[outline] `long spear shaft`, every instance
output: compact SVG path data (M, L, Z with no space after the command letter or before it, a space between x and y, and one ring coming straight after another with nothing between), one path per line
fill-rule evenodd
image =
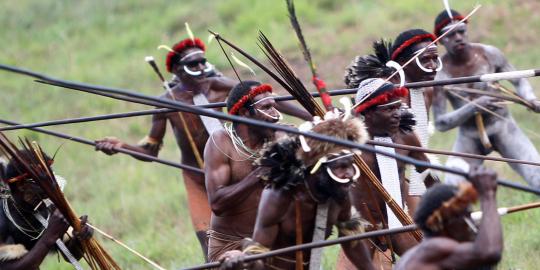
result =
M273 250L265 253L247 256L243 259L246 262L263 259L297 251L300 250L312 249L322 247L344 243L368 238L372 238L394 234L402 233L417 230L417 225L408 225L400 228L379 230L356 235L344 237L340 237L335 239L298 245L276 250ZM533 203L517 206L506 208L508 213L512 213L516 212L540 207L540 202ZM183 269L184 270L194 270L216 268L220 266L220 262L216 262Z
M203 170L186 165L165 160L164 160L148 155L122 148L115 148L116 151L125 154L151 161L182 169L188 170L199 173L203 174L204 172ZM65 139L92 146L96 147L96 143L87 139L82 138L69 135L58 132L51 131L39 128L30 128L31 130L42 133ZM11 121L0 119L0 123L11 125L17 125L18 123Z
M439 80L415 82L405 83L404 87L409 88L418 88L440 86L481 82L492 82L496 81L536 77L540 76L540 69L528 69L526 70L522 70L514 71L462 77ZM235 45L231 43L216 33L209 31L213 34L217 35L216 38L219 38L232 48L244 56L262 69L276 76L275 80L279 83L285 84L279 77L263 65L257 60ZM0 64L0 69L12 72L35 77L43 81L51 81L53 78L36 73L23 69L11 66ZM331 89L328 92L331 96L356 94L358 89L354 88ZM227 106L225 102L217 102L197 106L204 108L218 108ZM276 101L294 100L294 98L290 95L276 97ZM320 97L319 92L313 92L310 94L314 97ZM94 92L87 91L91 93L98 94L94 90ZM395 84L395 86L399 86L399 84Z
M147 110L113 114L67 119L55 120L43 122L17 125L2 127L1 126L0 131L6 131L24 129L28 129L38 127L51 126L76 123L88 122L112 119L146 115L169 113L179 111L175 109L154 109L152 110ZM540 166L540 162L535 162L524 160L497 157L493 157L473 154L440 150L420 147L401 144L380 142L371 140L367 140L366 144L382 146L406 150L428 153L442 155L455 156L469 158L488 160L502 162Z
M417 229L417 225L407 225L399 228L379 230L350 236L342 237L330 240L315 242L292 246L263 253L244 257L244 262L248 262L267 258L289 253L292 253L299 250L307 250L329 246L363 239L379 237L380 236L396 234L413 231ZM221 262L214 262L188 268L184 268L183 270L197 270L204 269L219 268Z
M351 148L383 155L393 158L412 165L429 168L462 176L468 178L468 173L457 169L422 161L406 156L398 154L393 154L361 144L325 135L312 132L302 132L295 128L238 116L201 108L168 99L162 99L122 89L74 82L57 79L26 70L22 73L31 76L34 74L57 84L67 86L70 88L79 88L88 89L118 95L122 95L139 99L160 103L162 107L169 107L187 112L239 123L270 129L303 136ZM540 195L540 189L519 184L504 180L498 180L498 184L504 186L536 194ZM21 73L23 72L12 71L16 73Z

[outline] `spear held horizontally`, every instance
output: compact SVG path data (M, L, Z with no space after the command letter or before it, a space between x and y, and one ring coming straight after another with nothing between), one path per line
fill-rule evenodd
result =
M278 125L264 121L227 114L208 109L204 109L168 99L162 99L122 89L74 82L57 79L24 69L10 67L9 70L16 73L23 74L34 77L38 76L56 84L70 88L77 88L88 89L105 93L130 97L153 102L161 104L159 106L201 115L244 124L281 131L292 134L300 135L318 140L324 141L351 148L383 155L390 157L408 164L433 169L458 175L468 178L468 173L460 170L426 162L398 154L393 154L361 144L325 135L312 132L302 132L295 128L283 125ZM497 180L499 185L540 195L540 189L519 184L504 180ZM1 64L0 69L3 69Z

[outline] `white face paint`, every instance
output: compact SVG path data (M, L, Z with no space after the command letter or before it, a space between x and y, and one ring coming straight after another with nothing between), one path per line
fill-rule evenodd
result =
M202 76L200 75L211 73L209 72L213 71L214 67L213 65L207 62L206 61L205 68L205 69L201 71L193 71L189 69L186 65L182 66L184 67L184 71L191 76L195 77Z
M198 76L202 75L203 71L193 71L189 69L185 64L183 67L183 68L185 72L189 75L194 77L198 77Z
M283 119L283 117L281 113L280 112L276 110L278 114L278 116L273 116L267 113L260 109L255 109L259 112L267 117L272 119L275 120L279 121Z
M415 59L417 66L422 70L427 73L437 72L443 69L443 65L442 61L440 57L437 58L438 62L438 65L436 69L433 69L427 68L421 63L419 55L421 54L430 48L436 48L435 44L426 48L421 49L415 52L415 55L418 55Z
M330 177L335 181L343 184L348 183L352 181L355 182L360 176L360 171L357 165L356 164L352 164L353 168L355 169L355 173L353 177L351 178L340 178L333 173L331 169L327 166L326 169L327 172Z

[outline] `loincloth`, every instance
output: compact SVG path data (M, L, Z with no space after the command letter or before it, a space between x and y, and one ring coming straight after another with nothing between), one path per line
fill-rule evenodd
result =
M218 261L221 255L228 251L235 250L242 250L242 241L245 237L236 236L225 234L212 230L208 230L207 234L208 236L208 258L210 262Z

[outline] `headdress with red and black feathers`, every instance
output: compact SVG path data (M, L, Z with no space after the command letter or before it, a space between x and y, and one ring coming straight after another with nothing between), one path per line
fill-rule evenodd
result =
M206 49L206 47L203 41L202 41L198 38L187 38L177 43L173 46L172 51L169 51L169 52L166 57L166 65L167 71L172 72L172 70L173 64L178 63L180 59L180 56L182 53L184 51L191 48L197 48L203 51L203 53Z
M403 32L398 35L394 42L392 46L391 53L391 60L406 59L410 58L415 52L413 48L416 44L427 41L433 41L437 38L432 34L422 29L411 29Z

